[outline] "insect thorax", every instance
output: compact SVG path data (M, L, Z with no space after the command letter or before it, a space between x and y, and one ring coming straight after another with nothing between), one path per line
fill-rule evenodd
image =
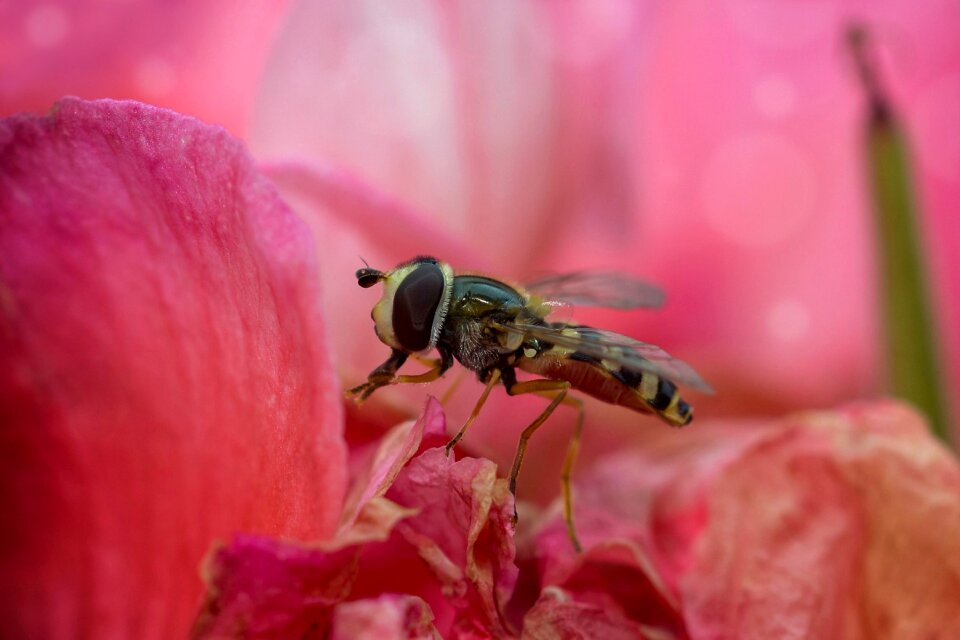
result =
M526 298L505 283L481 276L457 276L454 280L453 299L441 333L440 342L449 349L457 360L467 368L479 373L495 365L520 346L514 337L492 329L488 320L495 319L502 322L511 320L525 309Z

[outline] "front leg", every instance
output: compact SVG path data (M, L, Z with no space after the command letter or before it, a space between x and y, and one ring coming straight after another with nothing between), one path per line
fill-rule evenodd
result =
M441 357L439 360L431 361L433 365L428 371L414 375L397 375L398 370L408 358L408 353L394 349L389 359L382 364L369 374L367 382L347 391L347 396L353 398L357 403L361 403L380 387L396 384L430 382L437 379L451 367L453 363L452 355L444 350L439 349Z
M360 404L379 388L391 384L395 378L398 369L404 364L408 357L407 353L394 349L388 359L369 374L366 382L347 391L346 395Z

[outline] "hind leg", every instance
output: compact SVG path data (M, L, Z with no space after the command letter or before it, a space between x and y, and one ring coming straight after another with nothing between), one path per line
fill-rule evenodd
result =
M561 484L564 508L564 518L571 543L578 552L582 549L575 531L573 519L571 475L579 450L584 418L583 401L566 395L570 387L570 382L545 379L538 379L514 384L508 388L508 394L515 395L534 393L548 397L555 393L551 402L537 418L522 432L509 479L510 491L516 496L517 479L526 451L529 440L536 431L561 403L576 407L578 411L577 423L567 451L561 474ZM516 502L515 504L513 522L517 522Z

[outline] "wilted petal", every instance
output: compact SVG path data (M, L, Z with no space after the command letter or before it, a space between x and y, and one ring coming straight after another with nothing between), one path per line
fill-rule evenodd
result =
M340 527L341 532L351 527L365 504L375 497L384 495L408 461L419 451L439 444L446 439L446 423L442 408L434 398L428 398L422 414L417 420L400 424L385 435L376 446L369 461L353 481L353 485L346 500Z
M787 431L755 447L726 470L709 492L710 524L698 546L692 570L684 582L691 632L710 635L723 628L732 637L922 637L942 637L945 630L960 627L960 466L954 456L932 439L921 417L899 404L858 405L839 413L808 414L786 422Z
M579 605L590 604L618 617L668 637L687 638L679 602L664 582L652 560L642 546L624 537L624 525L614 517L589 516L577 518L578 532L585 549L583 553L574 552L563 522L555 521L535 537L534 554L539 563L540 579L546 592L555 587L561 587L567 598ZM577 514L591 511L589 504Z
M441 448L426 451L415 459L402 471L386 497L404 506L419 509L418 515L398 524L397 531L416 548L441 582L446 596L460 611L454 632L461 634L485 632L498 636L508 631L500 613L516 584L517 568L513 561L515 551L511 523L513 503L505 480L496 478L496 466L488 460L466 458L456 461Z
M336 537L326 542L302 545L269 538L242 536L213 552L206 571L207 593L205 602L195 624L194 636L198 638L230 637L242 629L245 637L299 637L308 631L321 634L327 632L335 606L350 595L359 570L363 544L388 541L398 521L416 514L416 510L402 507L382 497L403 467L425 442L435 445L446 429L440 404L431 399L418 420L399 425L384 436L354 480ZM397 615L405 608L414 611L414 600L422 604L432 621L428 606L416 597L409 600L371 600L348 611L340 629L353 628L371 607L382 607L384 614ZM403 542L396 542L384 548L390 551ZM411 583L406 586L412 590L419 586ZM367 570L375 572L380 568L373 566ZM422 628L418 622L411 629Z
M602 638L606 640L670 640L676 636L648 630L615 610L596 605L576 601L567 593L557 587L550 587L545 590L536 604L525 617L522 636L522 640L557 640Z
M313 545L301 545L268 537L238 536L229 544L214 551L205 571L208 588L205 601L194 625L193 637L199 639L243 637L248 638L283 638L302 637L309 632L323 635L329 626L333 607L348 597L356 577L361 547L366 543L386 540L398 521L414 513L382 498L374 498L365 504L354 525L335 540Z
M956 603L960 601L960 467L955 457L930 437L920 417L902 405L884 401L831 412L800 414L775 423L747 428L718 425L717 437L687 439L683 445L618 455L598 463L592 478L584 480L580 500L608 512L608 518L632 521L636 539L651 550L652 558L678 596L690 637L733 638L808 638L943 637L942 632L960 625Z
M334 610L331 640L403 640L440 639L440 635L433 623L433 615L427 603L415 596L388 594L375 599L369 599L343 603Z
M14 635L34 637L182 637L189 627L201 590L195 569L213 541L239 530L297 538L324 538L336 527L345 481L339 390L325 352L313 244L306 227L279 201L273 188L255 170L242 147L222 130L167 111L130 102L84 102L69 98L48 117L15 117L0 123L0 399L4 461L0 468L4 512L2 584L19 586L3 598L2 617Z

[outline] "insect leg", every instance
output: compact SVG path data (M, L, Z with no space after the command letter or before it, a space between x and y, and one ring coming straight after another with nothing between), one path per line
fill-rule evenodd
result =
M583 400L566 395L571 383L565 381L541 379L517 383L507 389L507 393L513 396L531 392L549 398L552 391L560 391L547 407L520 435L520 441L510 474L510 493L517 496L517 480L530 437L539 428L561 403L575 407L577 411L577 419L560 475L560 484L563 495L563 519L567 526L567 532L574 549L581 551L580 541L573 525L573 494L570 483L574 464L580 451L580 436L583 432ZM513 515L513 524L517 524L517 508L514 502Z
M346 392L347 396L355 399L358 403L362 402L380 387L396 384L430 382L442 376L444 372L452 366L452 358L449 354L441 352L441 358L432 362L433 368L420 374L410 375L396 375L397 370L406 361L408 354L399 350L393 350L391 357L369 374L366 382Z
M442 360L437 358L430 358L416 354L413 354L411 357L419 363L430 368L435 368L441 364Z
M388 359L369 374L366 382L351 389L346 392L347 397L351 397L359 404L361 403L378 388L390 384L400 366L404 364L408 356L405 352L394 349Z
M563 497L564 517L569 537L576 551L580 553L582 549L574 527L573 518L572 493L571 480L572 470L578 456L584 420L584 412L582 400L567 397L566 400L572 400L578 410L576 425L567 450L561 473L561 485Z
M516 482L529 439L534 433L561 403L577 408L578 415L574 433L569 444L561 474L561 483L564 505L564 519L571 542L577 552L581 551L581 546L575 531L573 520L571 478L572 470L578 454L584 419L583 402L579 399L568 396L567 391L570 387L569 382L544 379L538 379L514 384L507 390L510 395L529 393L550 397L551 391L559 391L550 404L531 425L522 432L509 480L511 493L516 497ZM513 519L515 525L517 520L516 505Z
M501 377L501 373L500 369L493 369L487 381L486 386L473 410L461 428L450 442L446 446L446 452L449 453L454 446L462 439L468 428L475 420L490 394L491 390L499 381Z

